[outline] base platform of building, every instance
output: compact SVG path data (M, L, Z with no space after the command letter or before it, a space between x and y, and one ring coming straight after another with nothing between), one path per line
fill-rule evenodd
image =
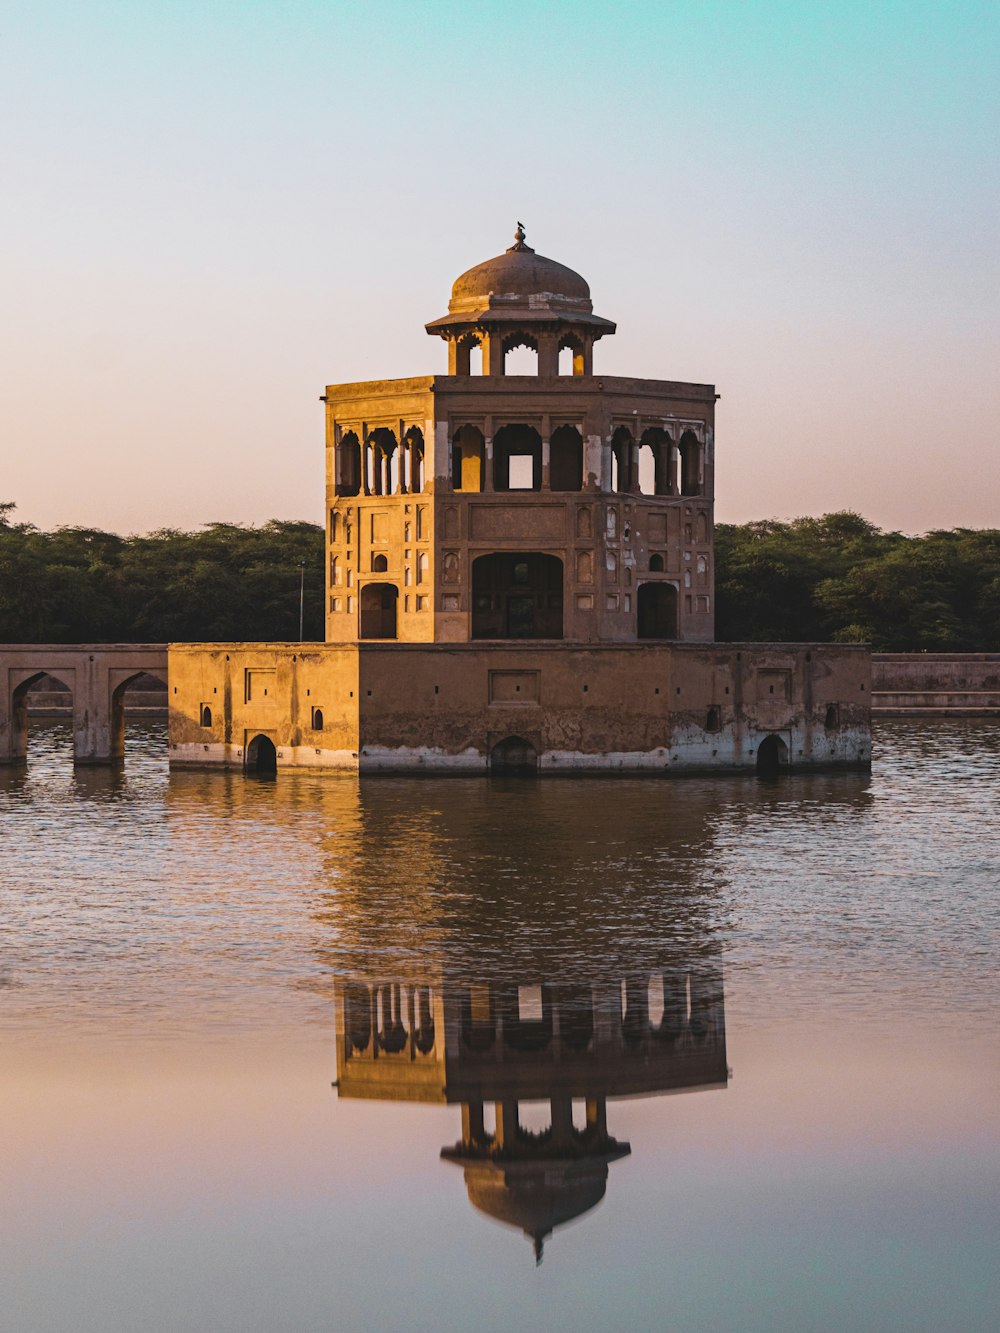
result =
M863 646L815 644L586 644L555 642L491 642L460 644L414 644L376 641L342 645L291 643L175 644L169 648L169 753L171 766L232 769L265 775L292 767L367 774L584 773L676 774L866 767L870 764L871 655Z

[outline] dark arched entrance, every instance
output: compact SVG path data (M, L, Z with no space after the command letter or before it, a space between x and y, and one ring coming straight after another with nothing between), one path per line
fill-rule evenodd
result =
M560 558L540 553L496 553L479 557L473 561L473 594L472 639L561 639L563 635L563 566Z
M365 639L395 639L397 635L397 612L398 590L395 585L387 583L370 583L361 588L360 601L360 638Z
M245 761L245 770L247 774L262 777L276 777L277 765L277 756L276 747L269 737L259 733L249 743L246 748Z
M534 745L523 737L511 736L494 745L490 753L489 765L491 772L501 774L532 775L537 772L538 762L538 754Z
M789 768L789 753L788 748L784 740L776 734L769 734L760 744L757 751L756 769L758 773L772 775Z
M676 639L678 635L678 593L676 587L667 583L644 583L639 586L637 596L637 634L639 639Z

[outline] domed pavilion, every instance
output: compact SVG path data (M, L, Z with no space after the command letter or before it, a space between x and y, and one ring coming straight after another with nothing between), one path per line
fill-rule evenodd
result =
M326 389L325 643L170 645L172 764L272 773L292 765L356 771L504 772L765 770L870 764L870 654L860 645L715 644L714 482L716 393L713 384L601 374L599 342L617 331L614 321L595 313L589 283L575 268L535 252L519 223L512 246L454 279L447 313L425 325L428 334L447 343L447 373L329 385Z

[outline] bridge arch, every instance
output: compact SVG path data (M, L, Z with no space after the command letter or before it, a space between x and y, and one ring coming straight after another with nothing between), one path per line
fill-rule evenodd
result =
M130 683L146 673L166 681L167 646L150 644L98 645L33 644L29 645L0 645L0 727L0 764L22 764L27 756L28 725L27 694L46 675L61 681L71 691L73 704L73 735L74 761L79 764L105 764L117 762L123 756L123 716L125 691Z

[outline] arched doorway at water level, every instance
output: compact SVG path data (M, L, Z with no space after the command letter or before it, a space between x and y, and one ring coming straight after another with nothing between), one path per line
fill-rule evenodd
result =
M762 740L757 751L756 767L758 774L773 775L789 769L789 752L787 744L779 735L772 733Z
M244 769L247 775L264 778L275 778L277 769L277 754L275 745L269 737L263 734L256 734L246 747Z
M511 736L495 744L490 751L489 766L491 773L501 775L536 775L538 767L538 752L534 745L527 739L517 736Z

